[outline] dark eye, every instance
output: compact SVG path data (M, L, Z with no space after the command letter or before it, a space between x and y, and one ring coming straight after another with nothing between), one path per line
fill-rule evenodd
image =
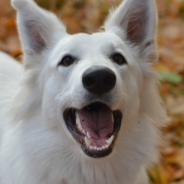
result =
M126 64L127 63L125 59L121 54L117 53L112 56L113 61L117 63L119 65Z
M59 64L60 65L68 66L72 64L74 62L74 58L71 56L65 56Z

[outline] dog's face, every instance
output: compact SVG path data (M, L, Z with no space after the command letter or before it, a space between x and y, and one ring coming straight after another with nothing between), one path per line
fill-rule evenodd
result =
M54 115L63 126L67 126L69 132L77 142L79 142L83 151L90 157L101 157L106 156L112 152L116 138L117 139L123 118L126 117L126 111L129 111L128 116L135 116L137 113L139 105L139 89L141 78L138 65L130 59L132 56L128 56L128 49L122 40L112 33L96 33L92 35L84 34L79 34L63 38L54 48L48 61L44 75L48 75L48 71L52 71L47 79L46 87L43 93L45 94L43 109L45 112L45 116L53 116L53 109L56 114ZM60 115L64 116L64 121L60 121L63 119ZM54 55L54 60L52 59Z
M77 149L82 151L88 156L94 158L104 157L110 155L116 147L116 143L126 129L131 126L137 116L141 106L141 97L144 90L143 88L144 78L147 75L144 71L150 61L156 58L155 42L154 39L156 20L154 0L125 0L115 12L111 14L105 24L105 31L89 35L84 33L73 35L67 34L63 25L51 14L40 9L33 1L29 0L24 1L20 0L14 0L13 4L18 10L18 20L19 30L27 63L25 63L27 70L34 70L37 82L42 98L42 110L43 118L50 126L59 127L62 131L64 137L71 140L72 144L77 145Z

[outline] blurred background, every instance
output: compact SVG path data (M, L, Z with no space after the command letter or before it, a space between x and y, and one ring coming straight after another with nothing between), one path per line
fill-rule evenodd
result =
M159 63L153 67L157 70L161 77L161 82L160 91L165 103L170 119L166 126L162 127L163 142L160 148L159 148L161 156L159 164L154 164L148 171L150 179L150 183L159 184L184 184L184 0L157 0L157 4L159 17L159 23L157 31L158 33L158 49L160 53ZM67 27L68 32L72 34L79 32L91 32L98 31L100 26L102 26L105 19L109 11L109 7L116 7L122 0L36 0L39 5L56 13L58 17L60 17ZM21 52L20 43L16 28L16 13L10 5L9 0L0 0L0 50L7 52L9 54L21 62Z

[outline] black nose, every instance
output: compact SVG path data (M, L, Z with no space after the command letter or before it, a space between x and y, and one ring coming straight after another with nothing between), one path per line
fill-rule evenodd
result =
M82 77L82 81L84 88L88 90L88 91L97 95L101 95L101 94L109 92L110 90L114 88L116 81L116 77L113 71L107 68L98 69L90 68L84 72L84 73Z

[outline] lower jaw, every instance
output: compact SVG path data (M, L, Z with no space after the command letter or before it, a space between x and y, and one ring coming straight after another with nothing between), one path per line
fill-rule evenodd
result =
M85 145L81 144L81 148L86 155L92 158L100 158L105 157L111 154L113 150L113 145L110 145L108 149L101 151L97 151L89 150Z

